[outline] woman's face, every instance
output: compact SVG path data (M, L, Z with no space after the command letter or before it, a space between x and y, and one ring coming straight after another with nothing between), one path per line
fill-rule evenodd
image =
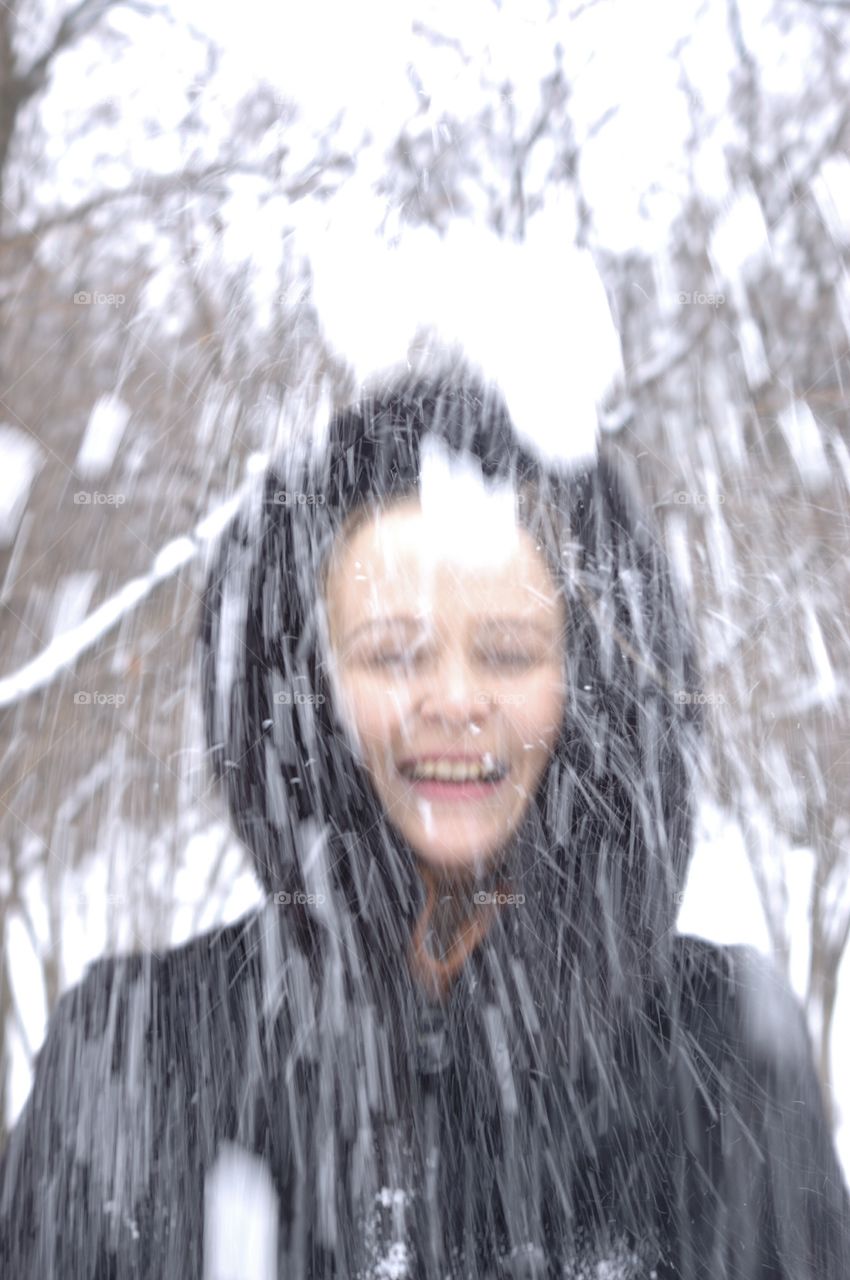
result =
M565 701L563 637L566 623L564 604L544 559L527 530L519 526L513 547L494 562L470 566L433 552L433 534L415 495L371 516L336 546L326 578L326 602L333 687L344 722L352 730L376 791L390 819L422 859L446 871L471 871L484 865L514 833L542 775L560 731ZM437 761L452 777L423 777L425 763ZM496 770L492 781L481 769Z

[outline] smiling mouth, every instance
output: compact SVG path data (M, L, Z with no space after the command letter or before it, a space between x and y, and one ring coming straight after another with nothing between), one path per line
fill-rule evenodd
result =
M448 786L485 786L497 784L505 778L509 771L505 763L488 759L479 761L449 761L407 762L398 767L398 771L405 780L414 784L444 784Z

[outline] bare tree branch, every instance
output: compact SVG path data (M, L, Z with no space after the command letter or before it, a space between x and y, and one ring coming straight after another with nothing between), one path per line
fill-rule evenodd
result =
M473 60L466 52L458 39L444 34L427 25L417 18L412 25L413 32L426 38L434 46L451 48L461 59L466 66Z
M43 88L53 61L60 53L78 43L80 39L89 33L109 10L119 6L130 9L144 16L150 16L160 11L154 6L139 0L79 0L76 6L64 16L51 43L24 74L17 77L22 96L21 101L25 101Z
M0 238L0 250L19 248L58 228L80 222L101 209L121 201L141 198L159 200L172 194L209 187L215 179L225 180L233 174L267 177L267 163L223 160L197 170L188 169L167 175L149 175L138 179L122 190L101 192L70 208L50 214L31 227ZM283 188L282 193L293 202L313 193L328 170L351 170L353 159L344 153L330 156L321 166L312 165Z
M250 480L250 475L237 494L201 519L189 534L172 540L162 548L149 572L128 582L73 628L55 637L40 654L16 672L0 680L0 706L13 704L48 685L76 658L94 645L155 589L162 582L171 577L195 556L202 546L217 535L224 521L237 510Z

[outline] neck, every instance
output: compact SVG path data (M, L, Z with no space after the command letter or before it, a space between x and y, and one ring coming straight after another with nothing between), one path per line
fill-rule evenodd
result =
M436 871L425 864L420 871L427 890L427 902L414 934L412 948L417 969L429 990L445 996L451 981L469 953L477 946L492 923L498 904L477 902L475 895L480 892L502 890L506 887L497 867L489 866L485 874L460 875Z
M436 902L429 924L429 946L436 958L443 960L451 946L464 931L464 926L468 927L476 905L473 895L474 889L466 882L451 882L438 885Z

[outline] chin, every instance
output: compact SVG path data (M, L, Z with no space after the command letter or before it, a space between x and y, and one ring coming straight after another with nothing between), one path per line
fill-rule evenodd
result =
M469 849L436 848L429 846L413 844L421 859L436 868L446 870L466 870L471 872L486 867L492 863L498 852L495 848L482 853L479 848Z

